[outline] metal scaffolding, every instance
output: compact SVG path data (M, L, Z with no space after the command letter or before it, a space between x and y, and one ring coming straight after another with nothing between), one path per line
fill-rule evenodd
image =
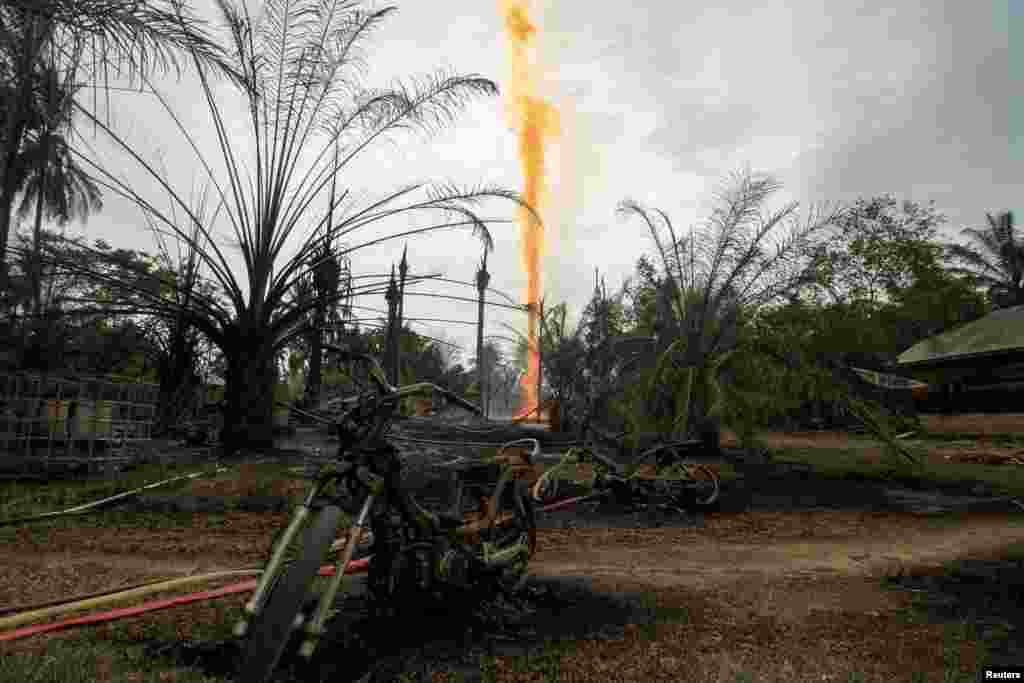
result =
M140 446L151 440L158 399L158 385L138 382L120 382L101 377L63 377L23 374L0 374L0 469L8 471L48 471L52 468L80 465L103 467L125 462L137 454Z

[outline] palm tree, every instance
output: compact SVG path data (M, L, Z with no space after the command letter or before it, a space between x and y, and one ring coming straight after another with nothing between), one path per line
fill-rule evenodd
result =
M40 71L46 69L64 74L77 92L78 85L89 85L94 94L109 93L112 77L136 78L155 72L181 71L178 53L182 51L232 77L236 77L223 60L221 48L202 31L202 24L181 0L143 0L135 2L118 2L110 0L3 0L0 4L0 87L5 105L0 113L0 287L4 284L6 273L6 254L13 207L23 178L19 171L27 168L22 156L35 119L35 100L39 97Z
M306 332L304 353L308 356L308 371L304 397L307 405L315 407L318 403L322 387L323 352L326 335L326 327L329 322L337 324L336 311L341 283L343 267L336 255L337 248L328 242L323 242L310 251L310 259L315 265L312 272L294 282L292 295L296 306L306 309L312 308L310 324Z
M293 297L295 283L317 271L324 259L315 257L318 245L344 239L349 245L332 255L340 260L364 247L443 229L470 228L489 248L493 248L487 224L514 220L482 218L473 208L488 198L503 198L525 207L517 192L491 187L462 189L451 184L411 183L370 201L356 202L346 190L330 201L326 189L366 149L407 129L433 131L447 123L474 97L496 95L498 86L483 76L440 74L384 89L369 89L362 84L362 45L396 8L367 10L354 1L269 0L257 22L243 3L216 2L229 38L231 66L243 76L242 92L249 138L227 131L225 111L209 77L211 69L196 56L195 66L218 145L220 168L216 169L157 88L145 80L194 154L215 192L221 223L227 222L242 263L237 272L215 235L219 224L194 215L164 175L98 117L80 106L83 116L120 148L146 179L132 184L87 155L81 155L104 189L133 201L167 232L195 247L205 274L215 283L224 301L198 296L191 301L190 322L224 353L227 365L224 443L228 452L272 443L270 396L278 375L273 360L286 345L306 334L317 297L302 301ZM419 227L351 242L355 232L405 214L440 215ZM140 192L151 185L165 189L172 202L184 210L200 236L196 239ZM175 313L159 299L131 287L121 287L122 295L134 297L139 311L165 316ZM353 288L349 295L381 294L380 279Z
M33 314L37 317L42 313L42 255L41 248L43 215L63 226L74 217L84 220L89 214L99 210L102 206L100 190L89 175L75 163L64 135L68 130L74 88L60 81L61 75L50 67L41 72L45 85L41 93L38 127L30 131L21 153L24 169L19 189L22 197L18 212L22 218L34 211L33 254L30 278L32 293Z
M329 314L338 300L338 296L342 267L336 255L336 248L328 242L324 242L312 254L312 259L317 265L313 273L313 287L316 299L310 348L311 353L309 367L310 374L309 395L311 405L315 405L319 398L321 385L322 365L325 332L324 328L329 318Z
M315 406L319 400L321 385L323 350L325 335L324 328L328 321L329 315L337 301L343 267L336 254L337 250L329 239L325 239L310 253L311 261L315 264L311 275L312 293L316 299L311 332L309 336L309 378L306 395L310 405ZM337 167L339 150L335 147L331 188L328 200L328 208L327 225L333 223L332 215L337 196Z
M804 278L799 262L813 235L834 221L839 212L827 208L815 211L803 222L798 221L796 202L789 202L777 211L764 214L761 208L782 187L774 178L746 171L735 174L717 195L717 205L705 225L685 236L677 233L667 213L627 199L618 206L620 216L641 218L649 231L661 260L662 272L655 282L656 331L655 340L658 361L648 383L647 402L660 398L672 407L660 429L683 436L693 428L703 430L719 411L718 368L734 350L741 316L753 314L761 307L794 289ZM788 236L767 250L766 238L787 223L791 227ZM670 396L659 396L667 386L671 388Z
M174 316L156 317L151 319L148 337L153 343L160 386L158 399L156 429L158 434L166 433L170 428L179 423L182 417L193 405L194 390L202 383L199 374L200 350L203 340L201 335L191 322L190 314L193 300L200 296L211 298L217 296L211 284L200 277L200 258L192 245L198 237L198 231L191 227L193 242L174 240L174 251L159 226L147 215L147 221L157 243L155 278L156 291L167 300L167 308L174 311ZM208 185L196 198L193 204L196 215L204 217L210 215L210 189ZM188 218L179 221L188 227Z
M978 248L960 244L952 244L947 247L948 256L964 265L951 268L950 272L967 277L982 287L986 287L992 304L997 308L1024 305L1024 236L1019 235L1014 225L1012 210L994 214L986 213L987 226L983 228L967 228L962 231L976 244Z

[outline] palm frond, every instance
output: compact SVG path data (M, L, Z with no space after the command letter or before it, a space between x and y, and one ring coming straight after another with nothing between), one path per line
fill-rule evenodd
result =
M960 244L946 245L946 256L959 264L949 269L952 274L971 277L977 284L985 286L1002 301L1001 305L1018 305L1024 303L1024 238L1015 231L1012 212L1007 211L997 214L986 213L987 228L967 228L961 230L977 247Z
M445 125L453 121L471 100L479 96L492 96L498 93L498 86L491 80L479 75L454 75L444 71L437 71L434 75L411 79L408 84L399 83L387 89L367 89L358 97L355 109L359 117L358 122L369 134L341 160L342 167L376 140L396 131L417 130L429 135L441 129Z
M105 80L109 70L135 78L152 71L182 73L182 55L193 54L205 65L235 81L239 81L239 75L232 67L214 38L206 32L206 23L192 12L182 0L148 0L144 2L125 2L121 0L5 0L6 5L53 23L61 29L86 37L100 72L99 77Z

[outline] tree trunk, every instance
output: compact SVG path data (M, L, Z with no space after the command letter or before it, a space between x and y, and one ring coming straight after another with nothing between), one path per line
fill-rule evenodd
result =
M224 349L228 365L225 391L224 422L221 438L226 456L230 457L247 450L266 451L273 447L273 413L274 391L278 380L272 343L257 332L242 334L235 341L234 348Z
M44 192L46 187L40 187L36 202L32 252L28 259L28 277L31 290L30 294L29 311L26 322L27 331L25 364L27 369L41 370L45 365L44 354L46 346L44 322L41 287L42 266L41 257L41 230Z
M28 126L28 118L34 86L32 74L42 47L52 37L53 23L34 15L23 19L31 22L24 30L19 48L16 81L17 93L12 102L8 101L4 118L2 170L0 178L0 289L6 290L8 269L7 250L13 207L21 178L16 171L19 163L22 139Z
M18 139L9 143L7 154L8 159L0 187L0 290L5 290L7 286L8 263L7 252L13 207L17 191L17 184L18 180L14 171L15 158L24 126L18 126L12 135L17 135Z
M316 311L314 324L315 328L309 339L311 354L309 365L309 375L307 379L306 394L307 404L315 410L318 405L321 392L322 382L323 333L324 319L323 310L319 304Z
M32 294L33 316L36 321L40 319L42 308L42 220L46 189L46 169L40 169L41 174L37 198L33 236L32 263L32 274L31 278Z
M170 431L172 427L180 421L184 409L190 401L198 381L195 370L195 353L183 330L184 323L179 319L169 347L168 354L162 361L159 369L160 379L157 418L157 433L162 435Z

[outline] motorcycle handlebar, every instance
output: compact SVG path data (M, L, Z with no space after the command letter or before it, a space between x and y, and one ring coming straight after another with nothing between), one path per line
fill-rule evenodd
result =
M364 362L370 366L370 376L377 388L379 393L388 396L422 394L429 390L443 395L448 399L460 406L476 414L482 414L481 408L457 395L453 392L431 383L419 383L398 387L391 385L388 381L385 373L378 360L373 355L355 352L346 348L330 344L325 344L324 349L338 355L343 360Z

